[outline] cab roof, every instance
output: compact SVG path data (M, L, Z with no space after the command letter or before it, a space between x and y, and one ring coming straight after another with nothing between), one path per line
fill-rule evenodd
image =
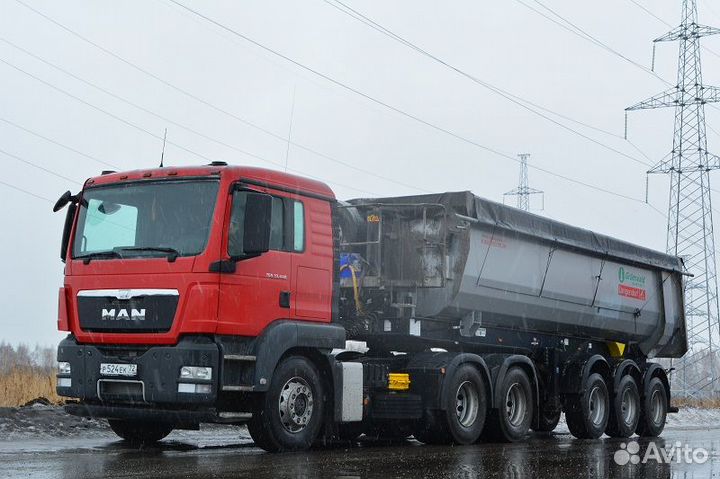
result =
M256 167L227 165L219 161L209 165L196 166L167 167L119 172L105 172L101 175L88 179L85 183L85 187L90 187L128 182L189 177L200 177L215 176L224 178L230 181L247 180L251 183L270 187L274 186L283 189L325 198L331 200L336 199L333 190L323 182L274 170Z

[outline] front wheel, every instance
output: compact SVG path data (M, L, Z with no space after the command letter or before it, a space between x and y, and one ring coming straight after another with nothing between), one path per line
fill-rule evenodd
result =
M154 443L161 440L171 433L174 427L171 423L164 423L126 420L109 419L108 423L113 432L126 441L134 445L145 445Z
M268 391L261 396L258 407L248 425L250 435L258 446L267 451L272 452L309 449L320 432L324 415L324 406L325 402L323 386L317 369L306 357L292 356L283 360L274 372Z

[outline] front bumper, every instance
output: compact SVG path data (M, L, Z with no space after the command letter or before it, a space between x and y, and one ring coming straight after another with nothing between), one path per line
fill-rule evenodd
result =
M80 344L71 336L61 342L58 348L58 361L70 363L71 374L58 374L57 393L61 396L80 399L84 402L103 404L130 404L177 405L181 404L212 405L217 401L220 354L218 345L203 337L185 337L177 345L134 349L130 347L110 347ZM130 377L100 375L101 363L120 364L137 364L137 375ZM180 378L180 369L184 366L201 366L213 368L212 379L206 380ZM177 392L179 383L188 384L204 384L210 386L210 393Z

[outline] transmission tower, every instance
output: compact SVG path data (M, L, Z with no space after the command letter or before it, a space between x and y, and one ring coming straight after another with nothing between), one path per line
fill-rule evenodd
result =
M669 174L671 181L667 235L667 252L683 258L687 269L693 276L687 279L685 296L689 352L673 365L678 369L673 375L673 388L687 396L704 397L717 393L716 356L720 333L715 253L709 172L720 167L720 159L707 151L705 103L720 101L720 89L702 85L700 38L706 36L720 33L720 29L699 24L696 0L683 0L681 25L653 41L657 42L676 41L680 42L677 86L630 107L625 111L671 107L675 107L675 124L672 152L647 172Z
M504 197L513 196L517 196L517 207L526 211L530 210L530 195L540 194L544 195L545 192L528 187L528 169L527 164L530 154L526 153L518 154L521 166L520 172L519 183L518 187L504 194ZM544 196L543 197L543 207L544 205Z

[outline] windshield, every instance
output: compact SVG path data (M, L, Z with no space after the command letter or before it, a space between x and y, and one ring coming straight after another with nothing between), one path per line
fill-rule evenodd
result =
M107 255L108 258L115 257L161 256L171 253L178 256L192 256L201 253L205 248L209 234L219 183L215 180L179 180L159 182L132 183L87 189L83 194L86 206L80 208L77 230L73 246L73 257L77 258L100 253L117 253Z

